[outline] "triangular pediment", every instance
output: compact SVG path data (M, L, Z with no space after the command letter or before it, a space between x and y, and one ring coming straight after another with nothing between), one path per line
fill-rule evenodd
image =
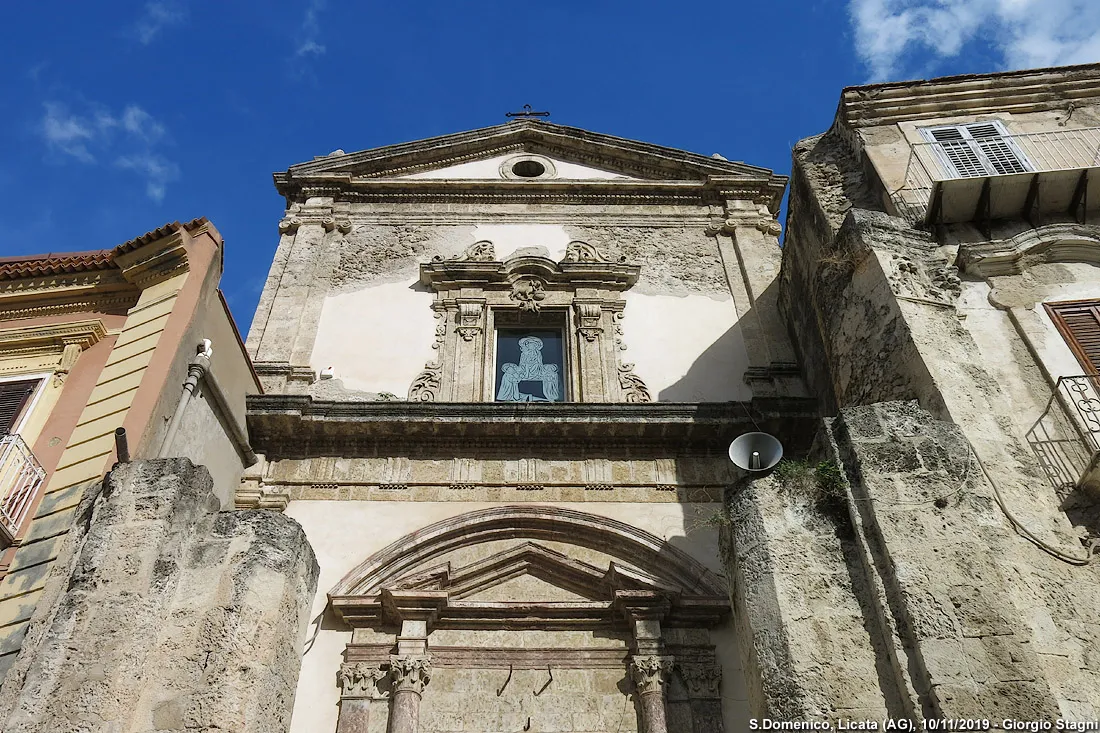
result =
M292 180L301 181L318 178L346 177L352 180L401 179L501 180L500 165L512 156L542 156L554 162L559 169L557 179L572 180L704 181L711 177L773 178L783 180L766 169L728 160L541 121L522 120L491 127L351 153L336 152L293 166L284 174L277 174L276 181L281 185Z
M452 600L595 601L611 601L616 590L675 592L680 590L637 569L613 562L602 568L568 556L535 542L525 542L457 568L450 563L444 563L411 573L393 582L390 589L404 591L445 591Z

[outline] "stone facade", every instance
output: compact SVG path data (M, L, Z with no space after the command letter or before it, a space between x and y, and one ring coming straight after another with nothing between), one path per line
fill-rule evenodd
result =
M713 731L741 729L749 713L713 520L734 474L725 449L735 435L763 426L797 449L808 445L817 413L802 384L779 313L774 282L779 263L775 214L785 181L762 169L537 121L520 122L350 155L338 152L276 174L276 185L288 201L275 260L247 341L267 393L249 400L249 438L263 456L238 493L238 505L279 508L301 522L321 562L321 582L291 730L384 731Z

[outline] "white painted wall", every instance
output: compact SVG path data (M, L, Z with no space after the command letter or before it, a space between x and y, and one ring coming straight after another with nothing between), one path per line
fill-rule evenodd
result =
M504 161L516 157L520 153L511 153L405 175L399 178L420 179L482 180L489 179L498 180L503 179L499 168ZM560 160L549 156L542 156L549 158L555 166L558 179L584 180L601 179L636 180L631 177L583 165ZM517 185L522 185L523 181L518 181Z
M499 506L496 502L462 502L292 501L284 512L301 524L315 552L320 568L318 590L312 609L305 653L297 691L291 733L311 733L336 730L339 694L335 681L344 648L351 638L350 631L318 629L317 621L327 605L327 593L356 566L377 551L405 535L438 521L472 511ZM716 573L722 575L716 528L705 521L721 507L717 504L583 502L551 505L615 519L632 525L664 539ZM746 721L748 713L747 692L740 665L738 648L732 627L711 632L723 670L722 695L727 721Z
M703 295L675 296L642 294L628 291L625 295L626 306L622 322L624 342L628 349L620 355L623 361L635 364L635 373L644 380L656 401L712 401L749 400L753 394L743 382L743 374L748 365L747 352L737 324L737 316L732 299L720 300Z
M387 391L404 398L411 383L424 368L426 362L438 357L432 347L436 322L431 306L433 294L415 289L418 279L377 285L360 290L326 297L310 362L315 371L331 366L348 389L376 392Z

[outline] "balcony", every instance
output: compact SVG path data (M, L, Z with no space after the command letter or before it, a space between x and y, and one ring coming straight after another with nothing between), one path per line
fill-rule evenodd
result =
M1071 216L1083 224L1100 203L1100 127L1011 135L987 133L994 130L992 125L970 125L988 134L961 134L955 139L911 145L903 186L891 193L891 199L898 215L905 217L913 223L940 224L976 222L988 232L988 222L999 219L1024 217L1037 227L1045 215Z
M44 479L45 471L40 465L30 450L18 435L6 435L0 438L0 494L3 498L0 502L0 549L11 546L26 518L31 503Z

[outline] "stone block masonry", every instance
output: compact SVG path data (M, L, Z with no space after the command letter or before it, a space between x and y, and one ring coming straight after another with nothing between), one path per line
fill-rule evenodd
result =
M0 729L30 733L68 731L163 731L228 730L237 733L274 733L288 730L299 669L306 617L317 584L318 566L300 525L286 516L262 511L218 512L209 472L183 458L120 464L82 499L73 527L33 617L23 648L0 689Z
M843 409L836 418L826 420L813 458L798 471L784 470L737 485L727 496L723 546L737 619L754 711L782 719L989 719L997 727L1001 720L1092 720L1100 707L1096 692L1096 624L1090 618L1097 603L1094 568L1064 564L1014 532L958 425L936 419L914 402L896 401ZM831 467L826 487L819 470Z

